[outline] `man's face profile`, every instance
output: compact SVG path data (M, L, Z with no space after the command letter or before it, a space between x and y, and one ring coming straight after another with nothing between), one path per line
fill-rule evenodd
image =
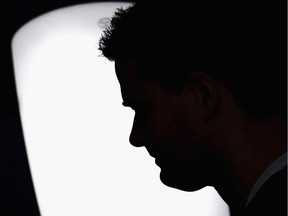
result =
M190 94L190 90L184 90L181 94L177 95L167 91L154 81L148 80L140 80L136 75L135 65L130 62L120 62L116 61L115 66L117 77L119 81L124 105L132 108L135 112L133 127L130 136L130 143L137 147L144 146L151 156L155 158L155 162L161 169L160 177L163 183L169 186L183 190L192 191L200 189L209 184L206 179L210 179L212 163L213 165L213 155L208 145L202 132L203 125L203 121L201 120L200 107Z
M193 1L192 6L180 4L176 5L155 3L155 7L141 1L129 9L116 11L111 27L107 30L99 44L104 56L115 63L116 74L119 81L124 105L132 108L135 112L134 122L130 137L131 144L138 147L145 147L161 170L160 178L165 185L185 191L195 191L207 186L212 186L235 213L240 216L244 212L253 215L267 214L266 208L274 211L277 207L268 207L271 202L282 209L283 215L287 215L284 209L285 204L278 204L283 198L272 199L266 189L273 190L279 186L279 193L286 186L279 181L285 180L284 176L287 163L281 160L287 158L287 127L284 89L287 84L284 80L287 74L281 57L283 45L277 23L281 23L282 18L265 13L266 9L276 11L271 4L240 4L234 5L226 2L204 1ZM179 21L178 31L171 31L171 23L175 22L174 9ZM268 179L276 182L267 186ZM258 197L265 198L258 203ZM279 171L276 165L284 169ZM267 34L267 29L274 34ZM280 177L277 181L276 172ZM252 213L256 209L256 214Z

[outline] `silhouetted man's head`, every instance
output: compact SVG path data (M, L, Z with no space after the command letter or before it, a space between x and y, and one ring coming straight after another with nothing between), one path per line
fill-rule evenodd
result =
M221 171L227 169L225 162L229 160L246 147L237 144L242 141L239 132L248 119L260 121L276 116L285 120L286 116L286 96L285 92L286 72L286 64L282 54L286 48L282 47L285 37L279 31L279 23L272 8L263 2L257 6L255 2L247 1L203 1L182 2L177 5L168 3L163 4L157 3L150 4L142 2L126 9L119 9L112 18L111 23L100 40L100 49L105 57L115 62L116 73L120 83L124 104L135 110L135 119L129 142L136 146L145 146L161 168L161 179L167 185L185 190L196 190L207 185L213 185L219 180ZM269 10L273 12L269 17ZM228 145L231 140L234 144Z
M281 26L285 25L281 19L281 12L276 11L278 5L259 1L246 1L236 2L223 0L219 1L201 0L187 3L183 1L178 4L162 3L157 2L138 4L127 9L119 9L115 14L109 27L105 32L100 41L100 49L105 57L117 61L130 59L136 63L137 74L143 78L156 80L164 86L171 90L179 90L183 87L188 75L194 71L200 71L206 73L224 83L232 92L240 106L254 118L261 118L273 114L286 115L285 93L286 71L286 50L283 44L287 40Z

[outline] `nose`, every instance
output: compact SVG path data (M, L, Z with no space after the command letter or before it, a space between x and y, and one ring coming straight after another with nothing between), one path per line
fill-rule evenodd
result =
M142 126L138 123L136 118L134 118L133 126L130 134L129 140L132 145L136 147L140 147L144 146L145 136L145 131Z

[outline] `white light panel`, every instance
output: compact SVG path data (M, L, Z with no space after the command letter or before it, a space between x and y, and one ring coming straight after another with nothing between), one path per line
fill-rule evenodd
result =
M131 3L123 2L102 2L77 5L63 8L47 13L36 18L25 25L16 33L12 41L12 47L18 97L25 141L34 185L38 202L42 216L113 216L117 215L134 216L154 216L159 215L178 216L223 216L228 215L228 207L212 187L207 187L200 191L191 193L181 191L164 186L159 179L159 169L144 148L136 148L127 143L133 119L133 112L121 106L120 88L114 72L114 64L99 56L98 41L103 29L118 6L126 7Z

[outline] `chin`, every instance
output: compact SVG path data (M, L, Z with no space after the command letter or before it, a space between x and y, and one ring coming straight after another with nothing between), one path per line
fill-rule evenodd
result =
M197 178L191 178L191 176L181 174L177 173L166 172L162 170L161 169L160 175L160 179L163 184L169 187L170 187L184 191L189 192L197 191L207 186L204 182Z

